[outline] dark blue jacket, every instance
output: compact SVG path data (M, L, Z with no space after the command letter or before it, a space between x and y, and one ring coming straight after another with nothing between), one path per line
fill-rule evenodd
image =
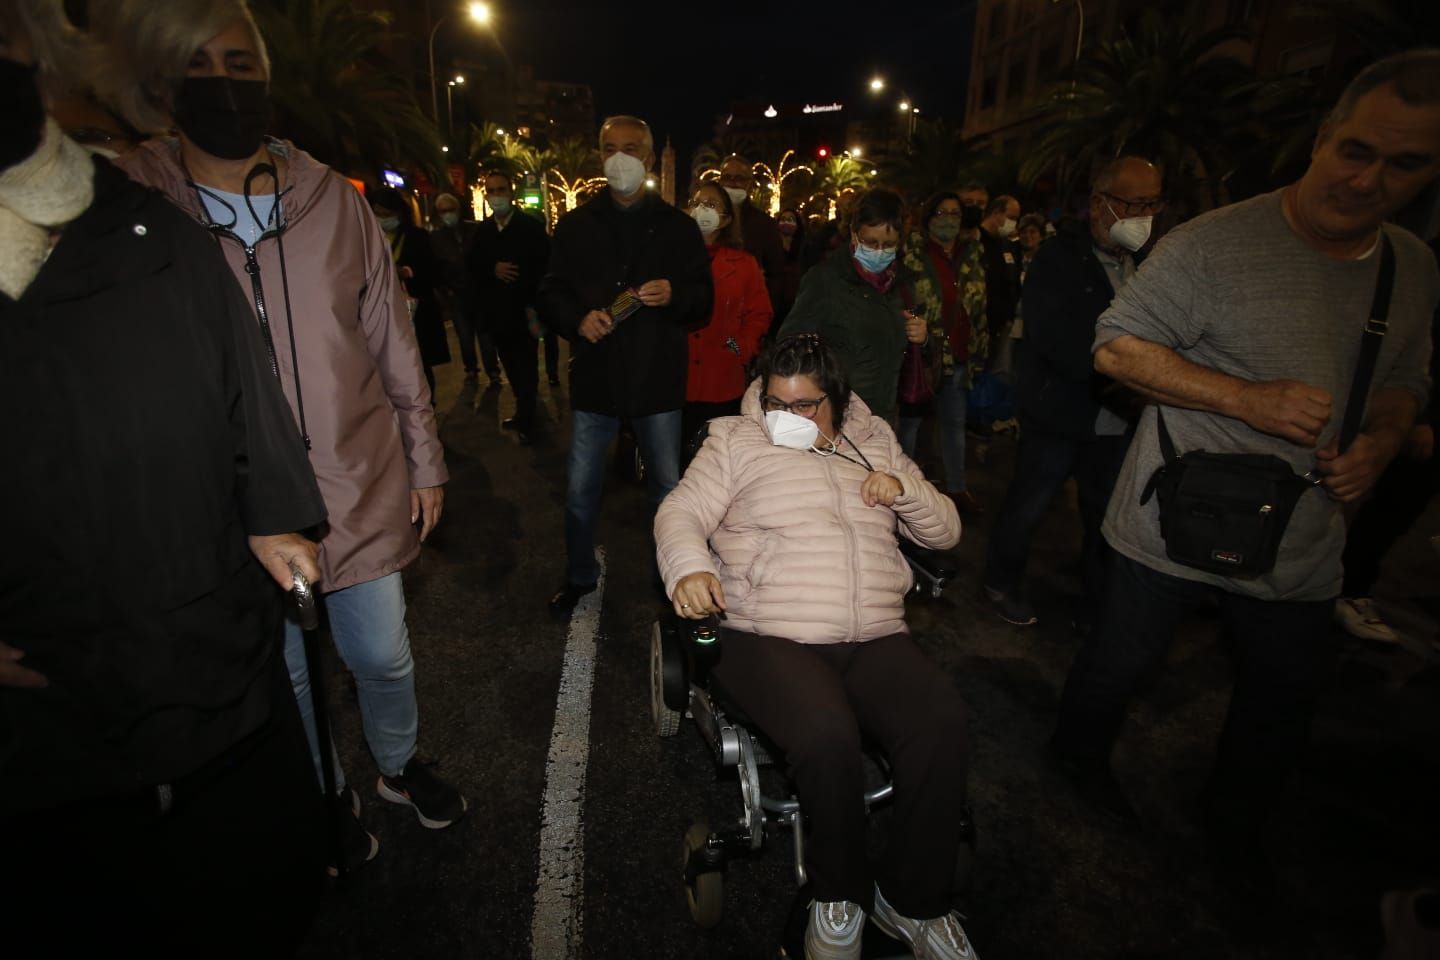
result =
M1022 295L1023 339L1016 390L1020 421L1075 439L1093 439L1095 422L1099 412L1098 392L1111 381L1094 372L1092 353L1096 322L1114 297L1106 272L1096 256L1087 223L1065 223L1055 237L1044 242L1029 266Z

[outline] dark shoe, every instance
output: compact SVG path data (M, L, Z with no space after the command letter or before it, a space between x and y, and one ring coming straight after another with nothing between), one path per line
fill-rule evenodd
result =
M985 511L983 506L968 490L957 493L950 493L946 494L955 504L961 516L976 516L983 515Z
M381 798L391 802L410 806L414 809L421 824L429 829L441 829L449 826L465 814L469 804L458 790L435 776L431 765L413 757L399 775L391 777L382 775L377 780L377 793Z
M501 423L501 427L503 430L514 431L520 431L520 427L517 419L513 417L503 419Z
M1017 626L1031 626L1037 623L1038 619L1033 609L1027 602L991 587L984 586L984 595L992 610L1004 621Z
M1138 830L1141 826L1140 818L1107 764L1084 764L1061 753L1052 743L1048 749L1048 759L1053 769L1068 782L1083 805L1109 823L1127 830Z
M340 838L345 870L349 873L378 856L379 844L377 838L367 831L359 819L361 806L359 794L352 788L346 787L333 800L340 825ZM325 867L329 876L338 878L339 870L336 864L330 863Z
M549 608L552 614L569 619L575 607L584 596L595 590L596 584L583 585L566 583L560 589L549 601Z
M534 442L533 436L529 432L523 431L517 431L517 435L518 445L524 447L533 446Z

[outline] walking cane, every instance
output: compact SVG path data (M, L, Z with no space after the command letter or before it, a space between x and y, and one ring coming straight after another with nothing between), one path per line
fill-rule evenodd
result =
M341 838L339 800L336 794L336 783L332 745L323 681L323 664L318 645L319 616L317 602L309 581L300 570L292 566L293 587L292 592L298 611L309 682L326 805L327 834L338 879L343 879L345 872L344 850Z

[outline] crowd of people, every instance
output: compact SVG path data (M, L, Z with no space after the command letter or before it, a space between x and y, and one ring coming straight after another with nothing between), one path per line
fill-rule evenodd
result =
M1319 130L1307 172L1286 187L1200 216L1154 238L1166 173L1142 156L1119 156L1092 174L1086 216L1055 222L975 183L912 199L882 187L841 196L834 221L760 210L750 160L734 155L674 207L645 185L657 158L649 124L631 115L610 116L598 131L606 186L553 227L520 208L504 172L484 175L485 220L473 223L453 194L434 196L426 229L411 196L380 186L361 191L292 142L271 138L267 50L244 1L91 0L81 31L56 0L20 0L0 10L0 365L9 404L3 530L26 548L0 561L0 772L27 789L4 791L6 904L35 918L59 917L77 897L96 906L95 927L54 925L56 937L137 939L188 952L232 934L225 950L294 948L317 902L324 873L364 864L380 850L316 714L304 630L282 598L302 581L320 592L335 646L354 679L378 794L440 830L466 815L468 799L417 754L419 718L402 575L442 517L448 476L433 407L436 365L450 362L449 320L468 381L509 382L516 409L501 425L527 447L546 429L538 412L540 343L550 383L560 382L558 336L569 343L564 568L548 609L566 619L601 578L595 543L612 444L623 428L636 438L655 515L655 583L680 618L723 617L721 683L783 750L810 822L809 960L856 959L867 918L925 957L975 957L948 890L968 772L965 710L951 682L909 638L903 604L912 582L899 540L942 551L960 541L962 520L990 525L980 593L992 614L1020 628L1039 622L1024 582L1030 544L1070 479L1078 492L1084 589L1070 615L1081 644L1065 684L1050 759L1094 812L1126 827L1141 820L1108 764L1131 698L1160 667L1182 616L1215 607L1236 642L1238 671L1203 810L1218 868L1244 899L1273 894L1264 827L1305 743L1334 620L1358 638L1399 642L1371 601L1381 558L1440 489L1433 430L1440 275L1433 248L1390 221L1440 176L1440 50L1394 55L1359 74ZM983 384L1012 390L1019 441L1006 495L991 511L968 482L966 448ZM860 738L890 754L900 810L887 859L874 874L865 857ZM327 808L342 843L324 844ZM98 114L116 135L91 137Z

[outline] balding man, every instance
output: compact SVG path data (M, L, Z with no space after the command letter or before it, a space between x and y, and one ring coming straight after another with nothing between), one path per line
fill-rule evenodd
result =
M736 215L740 223L745 251L755 257L760 264L770 298L772 303L780 303L780 284L784 267L784 251L776 220L753 205L749 198L754 186L753 166L744 156L732 155L722 163L720 181L736 208ZM776 323L784 319L776 317Z
M1147 242L1149 218L1161 209L1161 175L1151 163L1138 157L1123 157L1108 164L1094 177L1088 223L1064 222L1056 237L1042 244L1028 270L1023 296L1025 336L1017 383L1017 416L1021 429L1014 477L989 542L985 592L995 614L1014 625L1030 626L1038 617L1024 595L1023 577L1032 535L1069 477L1076 478L1084 535L1082 548L1084 593L1071 619L1079 632L1088 632L1094 621L1093 605L1103 593L1104 540L1099 529L1126 449L1128 421L1114 411L1129 394L1113 390L1113 382L1095 373L1091 353L1097 319L1136 270L1132 254Z
M571 342L570 388L572 412L565 522L567 561L563 585L549 603L553 614L568 617L582 596L595 588L601 571L595 553L595 529L610 450L623 417L629 420L645 462L647 484L655 506L678 484L681 420L688 363L688 332L709 322L713 293L709 254L695 222L646 187L655 156L650 126L634 116L615 116L603 122L599 140L608 188L560 220L555 229L548 272L541 285L537 305L544 324Z
M1079 654L1067 680L1054 742L1062 768L1093 807L1133 822L1135 814L1109 770L1109 756L1133 692L1163 664L1178 622L1197 610L1216 605L1235 649L1235 679L1204 804L1207 850L1238 905L1263 905L1275 879L1263 845L1270 813L1305 744L1318 685L1329 671L1331 613L1341 586L1345 504L1363 498L1403 444L1428 389L1429 327L1440 293L1435 257L1413 234L1386 221L1440 176L1440 50L1417 50L1383 59L1357 75L1317 134L1308 169L1299 180L1280 190L1208 213L1169 232L1097 323L1095 369L1148 396L1102 528L1112 550L1099 628ZM1182 497L1169 486L1178 462L1161 448L1165 436L1176 454L1246 455L1298 477L1318 475L1319 487L1289 481L1298 498L1286 523L1282 487L1246 483L1230 458L1225 485L1187 486ZM1244 545L1226 532L1252 529L1251 516L1266 517L1279 535L1276 555ZM1368 389L1356 380L1363 341L1377 350ZM1353 417L1359 429L1352 443L1341 446L1342 424ZM1144 495L1157 480L1167 504L1163 531L1159 498ZM1141 224L1122 220L1121 236L1139 236ZM1388 326L1374 306L1389 292ZM1226 504L1259 502L1267 506L1239 511ZM1144 212L1115 207L1122 218ZM1244 576L1227 572L1243 561Z

